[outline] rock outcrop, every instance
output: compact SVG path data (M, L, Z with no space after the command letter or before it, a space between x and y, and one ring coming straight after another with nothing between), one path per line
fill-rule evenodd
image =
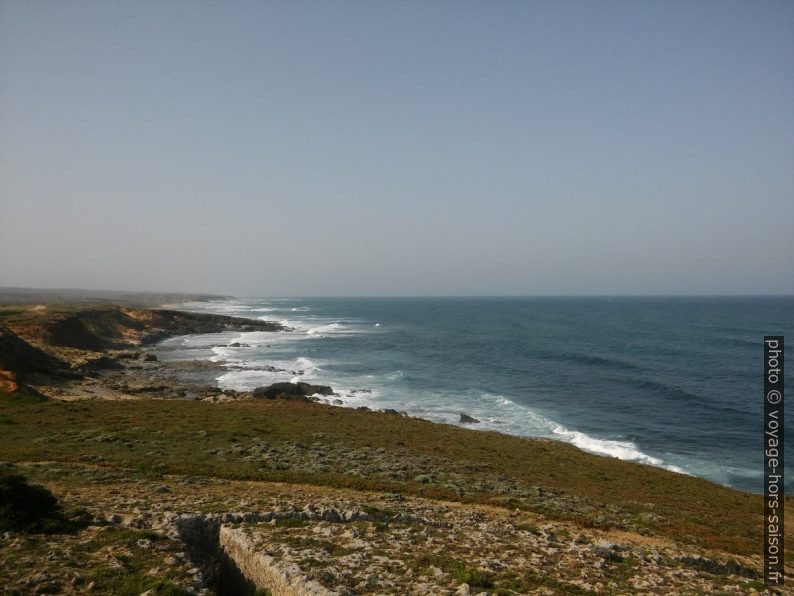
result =
M14 374L15 380L21 382L27 381L37 375L60 376L69 376L68 370L59 360L25 341L9 329L0 327L0 369Z
M461 412L460 415L460 423L467 424L473 424L480 423L480 420L470 416L465 413Z
M167 310L133 309L112 307L99 309L84 310L50 319L43 324L43 334L49 343L58 346L97 351L115 348L120 349L138 345L150 344L170 336L200 333L213 333L227 331L276 331L285 329L281 324L228 316Z
M252 393L254 398L312 401L308 398L313 395L318 394L326 396L330 395L334 392L331 387L322 385L314 385L302 382L295 383L281 382L262 387L255 388Z
M306 573L294 562L280 561L266 554L262 553L260 548L247 536L244 530L232 528L224 525L220 529L219 541L221 546L245 576L257 586L267 587L274 596L337 596L339 592L331 591L318 582L308 578Z
M79 310L54 311L31 309L17 316L6 317L0 325L0 390L7 392L15 391L19 385L51 384L60 386L73 380L85 379L114 371L123 376L122 381L127 382L126 372L138 372L135 361L148 365L157 362L157 356L135 349L174 335L236 331L278 331L287 329L278 323L227 316L164 310L141 309L109 306ZM179 395L180 389L172 382L161 389ZM149 370L150 376L155 374L155 370ZM92 388L88 393L95 394Z

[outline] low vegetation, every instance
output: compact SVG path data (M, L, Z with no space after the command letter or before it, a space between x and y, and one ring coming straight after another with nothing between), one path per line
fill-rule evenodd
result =
M49 490L42 486L34 484L29 484L25 477L8 469L0 469L0 533L6 531L37 534L69 533L80 527L80 522L68 518L62 509L57 499Z
M430 423L419 419L298 402L251 400L219 404L180 400L38 402L34 399L14 399L0 398L0 451L7 461L90 462L108 474L120 469L153 483L166 474L185 474L217 478L276 481L409 494L529 510L554 518L575 520L587 527L622 528L740 554L756 554L762 535L760 496L739 492L698 479L632 463L590 455L568 445ZM405 465L410 475L419 470L432 478L401 475ZM340 462L332 467L316 462ZM345 457L335 458L334 451L340 451ZM347 461L352 454L361 461Z

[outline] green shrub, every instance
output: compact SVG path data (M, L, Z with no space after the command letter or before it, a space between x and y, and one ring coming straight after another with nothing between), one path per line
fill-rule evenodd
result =
M280 519L276 522L276 526L282 528L287 528L302 527L307 523L303 520L292 518L284 518Z
M8 531L34 533L65 533L73 530L75 525L66 518L55 496L48 490L42 486L29 484L24 476L3 469L0 473L0 531Z
M453 573L459 581L469 584L471 587L490 588L494 585L491 575L475 567L469 566L464 566Z

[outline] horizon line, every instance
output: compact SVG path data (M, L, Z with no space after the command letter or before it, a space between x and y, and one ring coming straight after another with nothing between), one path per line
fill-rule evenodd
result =
M205 291L163 290L132 290L96 289L69 287L50 288L18 286L0 286L0 293L34 292L51 293L55 292L125 294L164 294L190 296L204 296L222 299L236 298L241 299L263 298L268 299L290 299L303 298L326 299L363 298L445 298L450 299L473 298L717 298L721 297L726 298L775 297L781 298L794 297L794 293L637 293L555 294L417 294L335 294L331 295L315 294L284 294L280 295L248 294L236 295Z

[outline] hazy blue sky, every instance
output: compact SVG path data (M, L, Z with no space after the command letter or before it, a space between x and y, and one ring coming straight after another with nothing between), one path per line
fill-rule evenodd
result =
M794 2L595 2L412 2L365 0L356 2L0 1L0 285L201 291L256 295L793 293L794 277Z

